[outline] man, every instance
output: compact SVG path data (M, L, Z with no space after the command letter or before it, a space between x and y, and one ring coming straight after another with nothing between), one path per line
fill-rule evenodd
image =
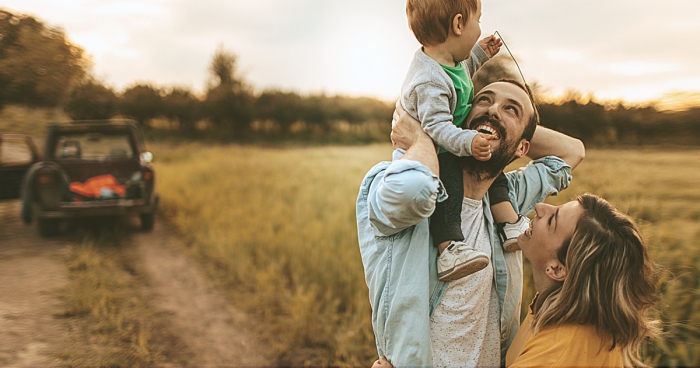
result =
M522 290L522 261L520 252L504 253L491 215L487 191L493 181L509 162L526 154L534 160L522 170L507 173L511 201L521 214L526 215L532 212L534 205L566 188L571 180L570 172L584 158L584 147L580 141L543 127L538 127L536 113L529 95L523 86L513 81L499 81L483 88L475 97L465 125L469 129L498 132L497 137L491 141L493 154L489 161L483 163L466 156L463 162L464 192L462 229L470 242L491 257L491 267L469 277L449 283L438 282L435 261L438 252L430 243L428 219L438 201L444 200L444 190L438 176L437 155L432 141L420 128L419 124L398 106L392 136L395 148L405 149L403 156L391 162L383 162L371 169L362 182L357 202L357 219L360 248L372 307L372 318L378 353L395 366L499 366L519 326L520 305Z

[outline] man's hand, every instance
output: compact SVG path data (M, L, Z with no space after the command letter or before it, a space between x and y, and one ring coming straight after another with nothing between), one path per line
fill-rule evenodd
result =
M498 38L494 35L490 35L480 40L477 44L485 51L489 58L492 58L499 52L502 45L503 44L500 38Z
M406 151L402 158L403 159L416 161L428 167L435 175L439 175L439 165L436 150L433 141L423 130L419 122L408 114L403 108L398 100L393 116L391 138L394 149L400 148Z
M371 368L393 368L393 367L383 355L382 357L375 361L374 362Z
M415 144L418 139L423 138L429 138L422 128L419 122L408 114L403 108L399 100L396 104L396 108L393 115L391 136L390 134L392 143L395 149L400 148L406 150Z
M488 161L492 155L490 141L494 136L485 134L479 132L472 141L472 145L471 149L472 151L472 156L476 159L480 161Z

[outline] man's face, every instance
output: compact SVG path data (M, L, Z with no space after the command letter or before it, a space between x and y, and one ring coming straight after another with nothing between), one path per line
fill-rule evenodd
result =
M534 112L529 97L525 91L517 86L507 82L497 82L484 87L474 98L471 111L466 120L468 129L476 130L482 133L495 135L495 139L490 141L492 148L492 158L487 161L479 161L471 157L466 157L463 161L468 170L476 174L482 174L487 178L495 177L515 158L521 157L527 153L528 145L523 143L522 136L526 125Z

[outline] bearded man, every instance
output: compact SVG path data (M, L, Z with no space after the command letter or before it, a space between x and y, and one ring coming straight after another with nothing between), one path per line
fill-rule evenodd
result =
M403 155L390 162L379 163L367 173L360 187L356 210L360 248L372 309L372 320L379 358L385 356L393 366L501 366L507 350L518 328L522 293L522 260L520 252L504 252L490 210L488 192L490 185L510 162L525 155L533 159L525 168L507 173L510 200L519 213L526 215L532 212L536 204L568 187L572 171L584 158L585 150L581 141L538 125L538 117L532 99L526 88L514 81L504 80L486 86L475 96L464 126L476 130L494 129L499 134L491 141L492 159L483 162L463 156L464 197L462 207L462 230L469 243L489 256L491 267L459 280L444 282L438 281L436 266L437 248L431 245L428 222L437 201L445 200L445 192L439 179L439 168L435 146L416 121L397 104L391 137L394 145Z

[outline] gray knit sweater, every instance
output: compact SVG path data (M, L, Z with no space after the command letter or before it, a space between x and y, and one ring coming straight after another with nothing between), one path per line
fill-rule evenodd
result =
M419 120L424 130L433 140L437 145L458 156L472 156L471 143L477 132L473 130L462 129L453 124L453 114L456 106L457 98L453 82L438 62L429 57L421 48L416 51L403 84L401 95L401 102L404 109L413 117ZM462 62L471 76L490 58L479 45L475 45L469 58Z

